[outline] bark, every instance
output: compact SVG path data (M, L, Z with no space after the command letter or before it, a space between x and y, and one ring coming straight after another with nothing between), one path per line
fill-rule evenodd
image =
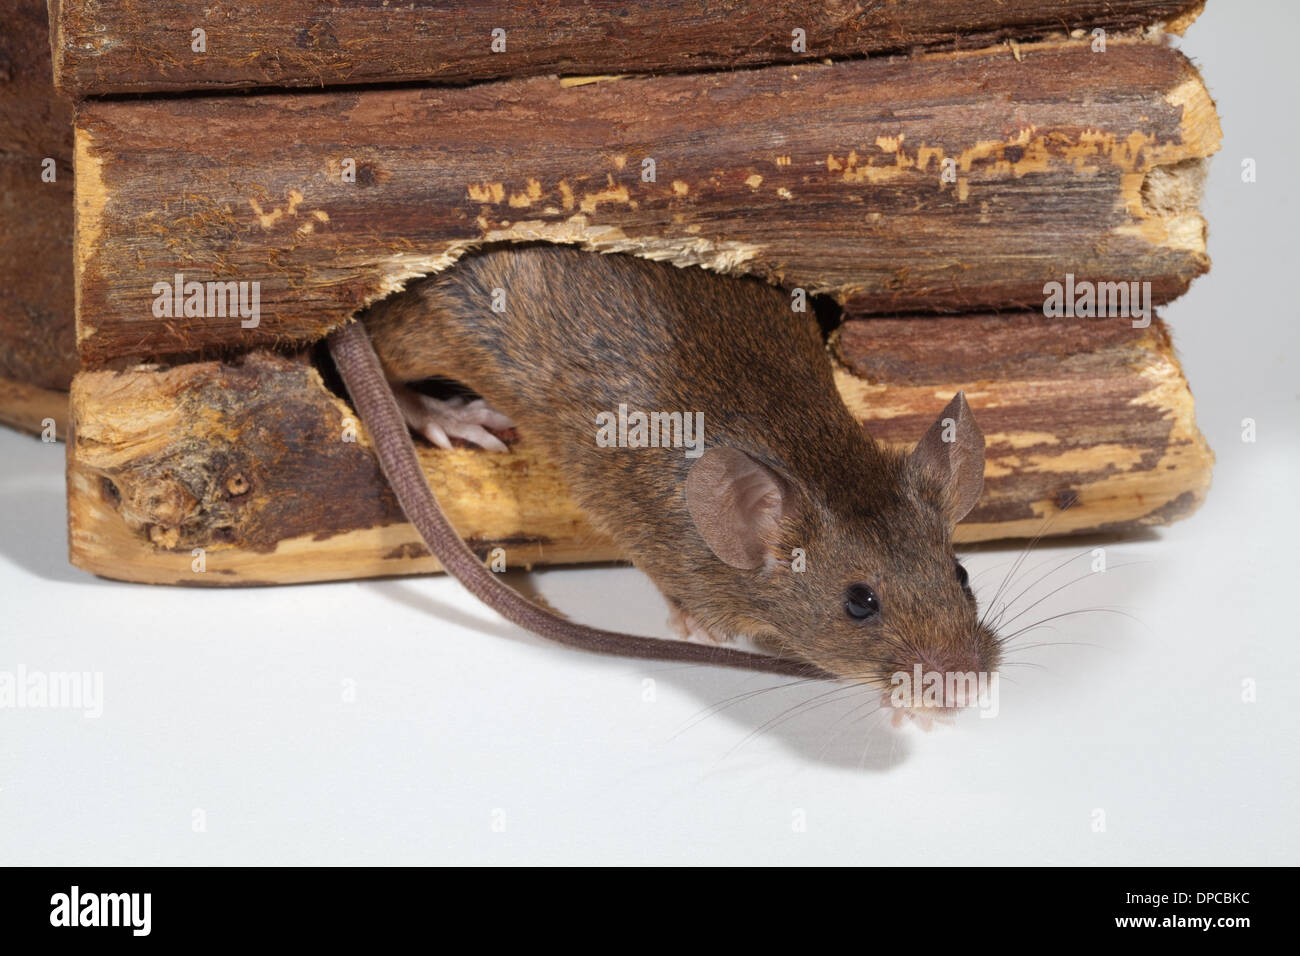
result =
M484 84L467 89L403 89L82 103L77 130L77 257L80 351L89 366L127 357L192 356L318 339L362 306L488 242L548 240L745 273L836 296L858 313L1041 308L1044 283L1071 275L1091 281L1149 281L1155 302L1175 297L1208 266L1198 202L1203 159L1217 149L1220 133L1213 105L1196 71L1179 52L1149 43L1112 43L1102 55L1080 41L1000 51L617 80L572 88L550 78ZM258 281L261 324L248 329L230 315L157 316L155 285L179 274L188 282ZM642 181L646 159L655 160L655 182ZM348 161L355 163L356 182L344 181Z
M30 390L66 390L77 368L72 271L73 188L72 183L72 106L53 92L45 4L39 0L5 0L4 27L0 31L0 387L0 419L8 422L25 411L5 403ZM54 182L43 181L46 159L53 160Z
M233 0L214 6L207 0L173 0L159 5L126 0L52 0L56 63L60 87L75 96L258 86L320 86L401 81L461 82L507 76L694 71L945 45L967 47L1079 28L1115 31L1161 24L1178 33L1200 12L1201 0L924 0L864 4L810 0L711 0L659 0L649 3L608 0L446 0L437 4L321 3L316 0ZM505 50L492 52L493 29L505 30ZM195 52L193 30L205 30L205 51ZM794 51L794 28L805 30L805 50Z

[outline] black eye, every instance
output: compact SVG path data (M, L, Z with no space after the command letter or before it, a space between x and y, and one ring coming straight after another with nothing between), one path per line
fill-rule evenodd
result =
M849 617L858 620L864 620L877 616L880 611L880 603L874 591L868 586L861 584L855 584L847 590L844 600L845 610Z
M959 584L963 590L969 590L969 576L967 571L960 562L955 562L956 574Z

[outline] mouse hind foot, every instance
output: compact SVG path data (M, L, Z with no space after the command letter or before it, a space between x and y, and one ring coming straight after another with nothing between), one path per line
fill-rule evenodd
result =
M461 397L441 399L426 395L405 386L395 385L393 391L398 405L409 428L440 448L449 449L453 447L451 439L456 438L476 447L491 451L508 451L506 444L491 432L514 428L514 424L508 416L493 408L481 398L468 399Z

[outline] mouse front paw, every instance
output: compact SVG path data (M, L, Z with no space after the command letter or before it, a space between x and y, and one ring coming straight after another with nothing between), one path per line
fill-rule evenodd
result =
M488 429L505 430L515 427L510 418L492 407L481 398L469 399L462 397L440 399L429 396L404 386L395 386L393 392L408 427L440 448L451 449L453 436L486 451L506 451L508 446Z
M715 645L729 643L732 639L727 635L712 631L700 624L694 616L673 604L670 611L669 624L678 635L685 640L700 643Z

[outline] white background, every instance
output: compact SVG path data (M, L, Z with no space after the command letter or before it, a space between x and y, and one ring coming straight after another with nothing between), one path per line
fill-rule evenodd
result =
M153 588L98 580L66 564L61 447L0 431L0 670L102 671L106 692L101 719L59 710L0 710L0 860L12 864L549 862L926 863L1299 863L1298 773L1297 497L1300 493L1296 303L1296 7L1214 1L1181 45L1199 64L1219 106L1225 135L1204 199L1214 270L1166 312L1198 400L1199 421L1219 459L1209 501L1195 517L1136 541L1072 541L1031 554L1027 565L1082 554L1030 594L1029 600L1088 571L1089 548L1105 544L1111 570L1068 587L1029 613L1043 615L1092 606L1124 607L1137 619L1095 613L1066 618L1014 659L1037 665L1007 669L1000 716L928 734L850 716L863 697L828 704L765 727L812 692L774 689L710 716L710 706L779 681L745 674L601 659L555 648L500 622L442 577L244 590ZM667 635L664 604L638 572L610 567L539 572L530 581L561 609L588 623ZM976 550L968 562L986 599L1018 548ZM1243 157L1258 161L1258 183L1239 181ZM1244 417L1258 421L1258 442L1240 441ZM1258 702L1242 703L1242 680L1257 681ZM192 830L195 809L206 813L206 833ZM356 702L342 702L344 681L355 682ZM1096 810L1105 811L1105 832L1093 832Z

